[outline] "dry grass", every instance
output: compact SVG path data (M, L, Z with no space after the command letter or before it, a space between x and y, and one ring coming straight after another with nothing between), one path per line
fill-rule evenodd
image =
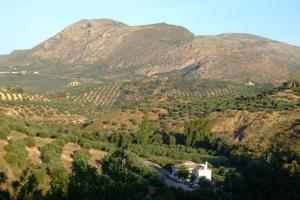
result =
M4 158L4 157L6 153L3 148L5 148L3 147L9 143L5 140L0 140L0 170L4 172L5 172L5 173L9 179L14 179L15 177L15 176L11 168Z
M15 105L10 105L0 106L0 110L7 114L7 115L17 117L17 118L28 119L35 121L56 121L67 122L80 123L84 122L85 118L79 115L71 114L67 112L62 112L57 109L46 106L41 106L30 104L32 105L25 105L17 104Z
M100 160L104 158L107 154L107 152L98 150L96 149L90 149L89 152L91 156L90 161L89 159L89 163L93 166L97 167L97 160Z
M41 155L41 153L37 147L26 147L27 154L27 158L35 164L38 165L42 164Z
M234 141L237 135L242 135L243 139L243 142L251 145L256 144L262 147L266 147L271 141L275 139L277 133L285 133L300 116L300 109L294 109L296 110L281 111L265 112L261 111L257 112L239 111L228 111L224 113L211 113L210 118L213 122L213 131L217 134L226 136L230 139Z
M34 137L35 143L37 147L41 147L47 144L49 144L53 142L54 142L55 139L49 138Z
M72 164L73 160L73 156L74 152L80 150L81 148L78 144L72 143L68 143L64 145L63 150L61 156L61 161L64 167L67 171L70 171L71 169Z
M26 134L19 132L13 130L9 135L8 137L7 135L7 139L8 141L13 140L21 140L29 136L26 135Z
M300 96L295 95L295 93L291 90L287 90L285 91L281 91L277 93L278 94L271 96L273 97L277 100L285 101L289 102L290 101L300 101Z
M59 114L61 115L45 116L32 116L31 119L35 121L57 121L66 122L79 123L83 123L85 120L85 118L81 116L77 115L71 115Z

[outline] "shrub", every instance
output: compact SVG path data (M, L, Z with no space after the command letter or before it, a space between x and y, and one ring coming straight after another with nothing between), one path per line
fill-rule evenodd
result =
M91 156L88 150L84 149L81 150L74 152L73 158L75 163L76 162L83 161L88 162L88 160L89 160Z
M9 127L5 125L1 125L0 128L0 139L7 139L5 138L9 135L10 131L10 128Z
M28 137L24 139L24 140L26 144L26 146L30 147L34 147L35 145L35 141L32 137Z

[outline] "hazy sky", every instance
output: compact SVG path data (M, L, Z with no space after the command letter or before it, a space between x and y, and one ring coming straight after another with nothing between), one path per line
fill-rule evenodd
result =
M109 18L126 23L129 25L135 25L162 22L184 26L197 35L203 35L207 34L214 35L226 32L244 32L263 36L300 46L300 0L0 0L0 54L5 54L17 49L26 49L31 48L41 42L58 32L65 27L81 19L104 18Z

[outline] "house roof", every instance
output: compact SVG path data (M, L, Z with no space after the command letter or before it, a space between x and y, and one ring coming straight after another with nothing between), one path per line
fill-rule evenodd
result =
M190 161L185 161L187 162L183 162L185 163L174 165L179 168L179 167L183 166L189 169L190 168L204 168L205 165L197 163Z

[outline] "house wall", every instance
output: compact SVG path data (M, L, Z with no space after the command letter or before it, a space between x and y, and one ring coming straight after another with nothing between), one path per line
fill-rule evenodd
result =
M209 180L211 180L211 170L198 170L197 173L196 178L197 176L198 181L200 177L204 177Z
M205 177L206 179L211 180L211 177L212 173L210 169L198 169L188 168L189 172L194 174L196 177L196 181L198 181L201 177ZM173 166L172 168L171 177L176 178L177 178L177 171L178 171L177 167Z

